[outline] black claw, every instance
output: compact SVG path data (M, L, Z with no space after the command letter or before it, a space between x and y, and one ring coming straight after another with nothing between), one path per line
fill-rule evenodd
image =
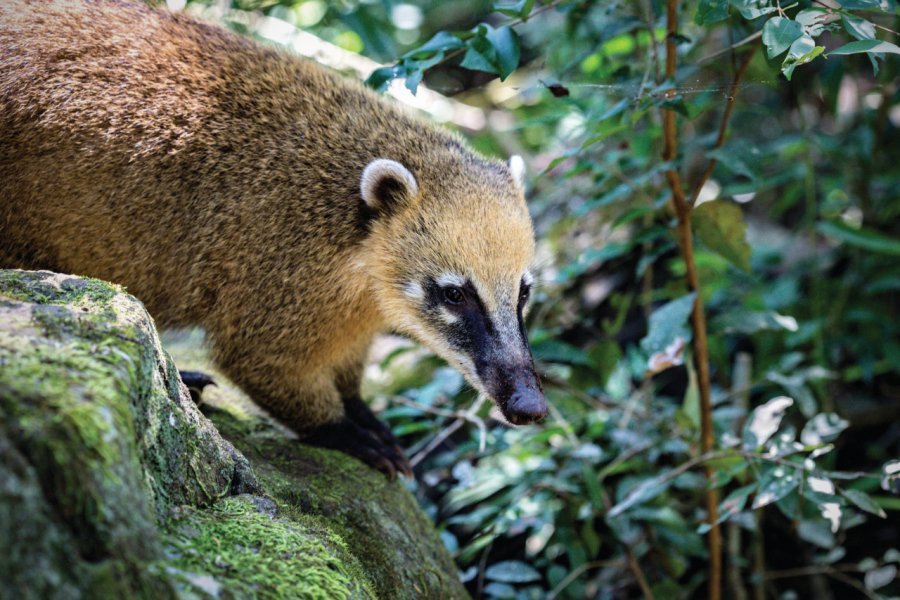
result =
M202 391L208 385L216 385L215 381L207 374L197 371L179 371L182 381L188 389L192 399L195 403L199 403Z
M401 449L394 444L385 443L378 431L374 431L352 420L348 416L335 423L321 426L301 441L306 444L339 450L356 458L385 474L391 480L395 479L398 472L411 475L411 468ZM378 422L383 429L387 428Z

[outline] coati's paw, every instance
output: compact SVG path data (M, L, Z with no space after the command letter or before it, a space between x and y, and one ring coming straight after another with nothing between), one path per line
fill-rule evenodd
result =
M386 445L390 446L399 454L405 458L404 452L399 441L394 435L387 425L374 414L366 403L359 398L352 398L345 401L344 405L347 418L363 429L373 434ZM407 468L403 472L411 477L413 476L411 467L407 462Z
M345 417L338 422L321 426L300 441L306 444L338 450L355 457L372 467L384 473L391 480L395 479L398 472L412 477L412 467L393 438L394 443L385 442L378 433L355 422L348 417Z
M185 371L183 370L178 372L182 381L187 388L193 401L197 404L199 404L202 391L208 385L216 385L215 381L207 374L197 371Z

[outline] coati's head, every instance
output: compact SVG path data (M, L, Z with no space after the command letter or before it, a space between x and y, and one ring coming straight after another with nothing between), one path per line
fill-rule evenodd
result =
M528 269L534 254L534 236L521 185L522 159L515 157L509 166L479 160L467 155L447 163L446 169L437 164L415 174L395 160L377 159L367 165L361 176L361 196L372 216L368 267L381 311L389 326L418 340L460 370L474 387L494 401L510 424L527 424L543 419L548 410L534 366L523 321L533 281Z

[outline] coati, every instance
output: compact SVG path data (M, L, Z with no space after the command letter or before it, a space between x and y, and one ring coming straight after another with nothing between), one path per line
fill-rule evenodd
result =
M415 338L459 369L476 389L493 398L507 420L517 425L542 419L547 409L526 336L522 315L529 295L534 238L520 180L507 164L475 155L458 137L405 114L375 94L311 62L250 41L218 27L129 0L4 0L0 5L0 267L46 269L92 276L125 285L163 326L204 326L216 364L255 400L313 444L340 449L391 475L410 468L393 436L360 398L359 384L366 353L376 333L388 328Z

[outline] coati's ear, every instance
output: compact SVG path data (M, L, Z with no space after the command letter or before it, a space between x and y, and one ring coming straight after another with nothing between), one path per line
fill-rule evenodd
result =
M360 186L361 196L366 205L378 213L389 212L398 205L413 200L418 194L418 186L415 178L409 170L399 162L386 159L375 159L368 164L362 174Z
M508 167L515 181L523 188L525 187L525 174L526 168L524 160L520 155L512 155L508 161Z

